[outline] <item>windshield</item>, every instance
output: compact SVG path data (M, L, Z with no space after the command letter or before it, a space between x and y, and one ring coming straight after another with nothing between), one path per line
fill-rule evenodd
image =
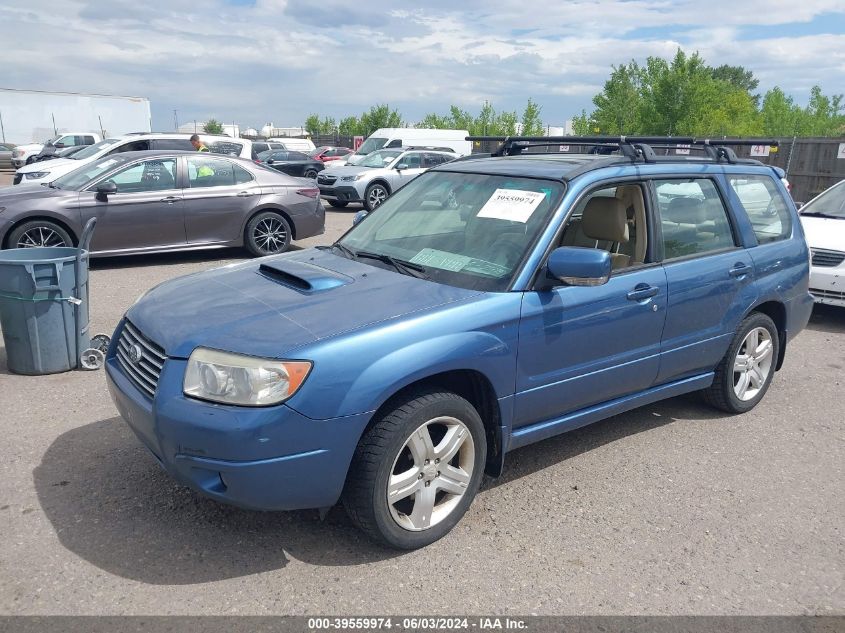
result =
M838 218L845 219L845 181L838 183L823 193L814 200L800 209L801 216L816 213Z
M563 192L563 184L551 181L493 175L435 172L422 174L397 192L341 239L340 243L352 252L361 251L383 255L418 266L433 281L464 288L492 291L506 291L521 263L546 225ZM378 265L377 260L361 259L368 264Z
M51 183L54 186L61 189L80 190L92 180L105 173L124 161L120 158L111 156L102 158L89 164L84 165L73 171L63 176L58 178Z
M385 167L391 163L396 158L403 153L403 150L381 150L371 154L360 163L358 166L380 168Z
M359 155L365 155L382 148L387 142L387 138L371 137L364 141L357 151L355 153Z
M110 138L86 147L78 152L69 157L74 160L78 160L90 158L107 149L119 143L121 139L114 138Z

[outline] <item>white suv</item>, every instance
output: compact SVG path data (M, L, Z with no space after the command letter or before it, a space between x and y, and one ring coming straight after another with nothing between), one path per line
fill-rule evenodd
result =
M331 166L317 176L317 182L321 195L332 207L344 207L351 202L363 202L368 211L372 211L387 199L392 193L406 184L418 175L435 166L452 160L458 157L457 153L435 149L399 148L378 150L366 156L364 160L357 165Z
M35 143L16 146L12 153L12 163L15 168L19 168L34 162L35 157L42 151L45 146L50 145L58 149L61 149L74 146L89 145L93 145L101 140L100 135L90 132L65 132L43 143Z
M18 169L13 179L14 185L25 184L48 183L88 163L108 155L130 151L157 150L183 150L190 151L194 149L190 142L190 134L139 133L105 139L81 150L66 158L59 158L44 162L37 162ZM204 143L209 144L210 137L200 135Z

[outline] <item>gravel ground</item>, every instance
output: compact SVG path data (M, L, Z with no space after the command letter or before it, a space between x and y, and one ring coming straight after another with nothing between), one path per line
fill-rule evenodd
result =
M0 614L353 614L382 613L465 614L845 614L843 534L845 467L845 404L842 381L845 364L845 310L817 307L809 326L788 349L786 363L760 407L743 416L724 416L688 396L652 405L509 454L504 477L487 483L463 520L451 534L430 548L406 554L383 550L366 542L337 507L322 523L315 512L267 513L243 511L208 501L173 483L155 464L118 416L107 394L102 372L78 372L42 377L10 376L0 347L0 433L6 440L0 449ZM92 330L110 332L138 294L160 281L244 258L239 250L95 260L91 272ZM350 225L355 209L328 212L327 234L310 243L330 242Z

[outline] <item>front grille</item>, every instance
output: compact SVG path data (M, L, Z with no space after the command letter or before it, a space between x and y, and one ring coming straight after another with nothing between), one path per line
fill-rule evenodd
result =
M332 176L318 175L317 180L318 184L322 184L329 185L334 184L337 179L337 176Z
M841 264L845 259L845 252L820 249L811 249L812 255L812 265L820 267L835 267Z
M14 178L13 179L13 184L16 185L20 184L22 180L23 176L20 174L15 174Z
M118 361L125 374L130 378L137 387L153 398L166 357L162 349L139 332L139 330L128 321L126 321L118 343L116 355ZM133 362L133 351L135 359Z
M810 288L810 293L815 297L819 298L828 299L845 300L845 292L841 291L824 290L820 289Z

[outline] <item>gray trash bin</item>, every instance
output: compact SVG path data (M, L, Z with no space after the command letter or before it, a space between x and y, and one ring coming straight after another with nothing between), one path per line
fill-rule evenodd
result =
M0 251L0 318L9 371L20 374L35 375L64 372L78 367L83 354L90 346L88 288L88 250L96 219L91 219L86 226L78 248L60 247L8 249Z

